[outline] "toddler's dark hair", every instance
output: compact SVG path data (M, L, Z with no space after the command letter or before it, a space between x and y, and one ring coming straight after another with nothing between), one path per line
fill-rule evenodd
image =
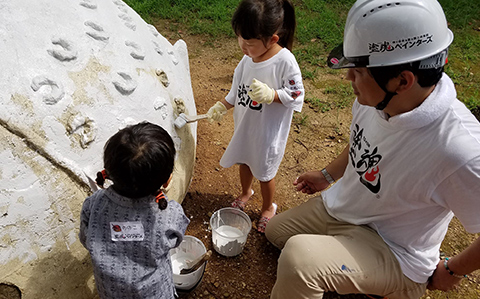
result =
M294 35L296 27L296 23L294 7L290 0L243 0L236 9L232 19L232 27L236 35L240 36L244 39L258 39L262 40L264 44L276 33L279 37L279 45L288 49L291 51L293 46Z
M163 184L167 182L173 170L176 151L171 136L160 126L147 122L143 122L138 124L126 127L118 132L109 139L104 147L104 164L106 175L114 183L113 187L120 195L134 199L143 197L149 195L156 195Z

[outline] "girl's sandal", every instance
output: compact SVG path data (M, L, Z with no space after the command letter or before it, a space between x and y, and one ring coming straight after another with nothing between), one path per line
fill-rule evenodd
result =
M257 223L257 231L261 233L265 233L266 226L273 216L269 218L269 217L262 216ZM274 216L276 213L277 209L277 205L274 203L271 204L274 206Z
M239 209L243 211L244 211L245 207L247 202L240 200L240 197L238 197L231 203L231 207ZM250 197L253 196L254 192L253 188L251 193Z
M269 222L271 218L265 217L264 216L260 218L260 219L257 223L257 231L261 233L265 233L266 226L268 222Z
M238 198L236 199L231 203L231 207L239 209L243 211L244 211L244 209L246 204L247 203L242 201Z

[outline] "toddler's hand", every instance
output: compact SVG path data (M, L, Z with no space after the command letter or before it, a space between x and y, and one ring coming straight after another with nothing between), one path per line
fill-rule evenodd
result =
M251 91L248 94L252 100L259 103L263 103L270 104L274 101L275 95L275 89L271 88L266 84L254 78L251 85L250 86Z
M207 115L210 121L210 122L215 121L216 121L220 122L222 119L224 114L226 114L227 110L227 109L224 104L219 101L218 101L208 110Z

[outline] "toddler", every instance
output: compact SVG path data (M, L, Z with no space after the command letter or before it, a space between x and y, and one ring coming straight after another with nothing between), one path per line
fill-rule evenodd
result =
M232 27L238 38L239 46L245 55L235 69L231 90L227 96L209 109L208 114L211 120L220 121L228 109L235 107L233 116L235 125L233 136L220 162L221 166L228 168L235 164L239 164L240 179L242 191L239 197L232 202L232 206L243 210L249 198L253 195L252 184L254 177L260 181L263 202L260 219L257 224L257 230L263 233L268 222L275 214L277 206L273 203L275 188L274 178L283 157L294 111L300 112L303 106L304 94L301 72L294 56L291 52L296 24L294 8L290 0L243 0L235 11L232 21Z
M179 203L167 200L160 188L168 185L171 179L174 165L175 151L173 140L164 129L151 123L144 122L120 130L108 140L104 148L104 165L105 169L96 181L101 187L106 177L114 183L106 189L100 189L85 200L82 208L79 238L81 242L90 253L93 265L95 281L100 297L120 299L173 298L175 293L169 250L178 246L181 242L189 221Z

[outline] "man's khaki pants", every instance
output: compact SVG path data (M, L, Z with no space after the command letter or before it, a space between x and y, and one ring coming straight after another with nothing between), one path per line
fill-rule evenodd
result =
M312 299L317 298L323 298L323 293L327 291L334 291L340 294L360 293L381 295L393 299L417 299L425 293L426 283L420 284L412 281L404 275L396 258L381 237L372 229L366 226L359 226L339 221L330 216L326 211L321 197L315 197L297 207L293 208L273 217L267 225L266 236L270 242L282 250L278 262L277 279L271 294L271 298L299 299L304 298Z

